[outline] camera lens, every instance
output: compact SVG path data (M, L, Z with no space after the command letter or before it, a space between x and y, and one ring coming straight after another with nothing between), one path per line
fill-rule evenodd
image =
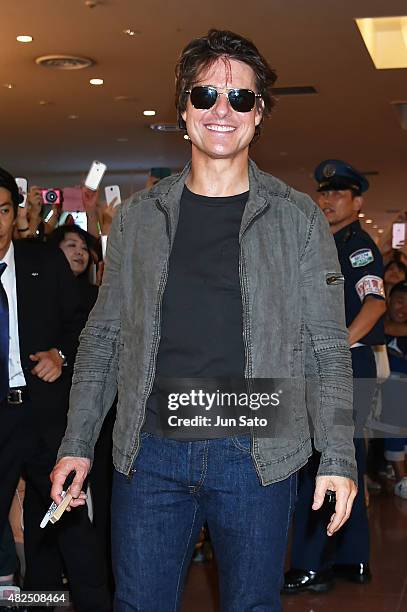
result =
M53 190L48 190L45 196L46 201L51 204L55 203L58 197L57 193Z

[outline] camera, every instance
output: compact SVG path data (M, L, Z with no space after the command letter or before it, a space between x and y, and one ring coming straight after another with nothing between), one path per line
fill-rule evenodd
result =
M50 205L62 205L62 189L41 189L42 201L43 205L49 204Z

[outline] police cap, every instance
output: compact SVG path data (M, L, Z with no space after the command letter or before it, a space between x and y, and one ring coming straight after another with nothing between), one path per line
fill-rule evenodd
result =
M335 159L328 159L320 163L314 171L314 175L318 185L317 191L327 191L344 190L349 189L356 192L359 195L369 189L369 182L363 175L350 165L343 161Z

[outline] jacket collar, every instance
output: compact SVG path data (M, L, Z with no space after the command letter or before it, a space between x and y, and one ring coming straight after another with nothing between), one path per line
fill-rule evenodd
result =
M175 234L174 229L177 226L179 213L179 206L185 183L191 168L191 162L188 162L181 172L167 180L161 181L151 188L148 196L156 199L161 207L166 211L170 221L170 227L171 243ZM261 174L256 164L250 159L248 160L249 182L249 197L245 207L241 225L240 236L241 237L254 218L263 212L268 205L266 198L266 191L261 180Z

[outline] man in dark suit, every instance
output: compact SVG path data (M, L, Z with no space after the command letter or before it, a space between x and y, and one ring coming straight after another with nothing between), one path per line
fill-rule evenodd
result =
M75 279L63 254L35 241L19 240L13 243L12 238L20 197L16 183L9 173L0 169L0 371L0 472L1 476L0 517L0 535L6 523L10 505L20 474L26 477L26 492L24 504L25 547L26 561L25 589L62 590L62 558L67 572L76 610L109 610L103 562L99 555L96 536L85 511L79 519L68 515L59 524L40 530L39 524L50 503L49 473L55 461L56 454L66 426L66 417L73 362L78 340L84 321L79 305Z

